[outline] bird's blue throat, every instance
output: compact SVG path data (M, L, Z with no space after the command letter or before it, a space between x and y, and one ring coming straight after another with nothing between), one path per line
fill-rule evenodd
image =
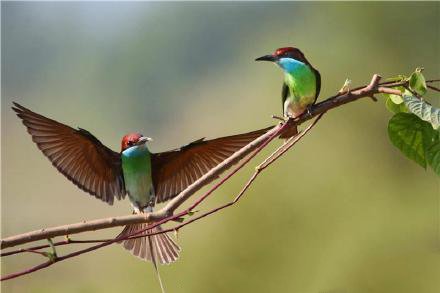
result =
M292 58L280 58L277 62L278 66L280 66L286 73L290 73L291 74L296 72L302 68L303 68L307 65L306 64L302 62Z
M147 148L145 144L142 145L136 146L134 146L129 148L123 151L122 154L123 157L132 158L138 157L141 156L145 156L145 154L149 154L148 148Z

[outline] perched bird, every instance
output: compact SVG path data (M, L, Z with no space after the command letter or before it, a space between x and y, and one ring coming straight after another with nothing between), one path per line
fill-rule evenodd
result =
M303 53L298 48L290 47L276 49L275 53L257 58L256 61L268 61L276 63L284 72L284 80L282 88L282 103L284 116L287 118L296 118L306 111L308 107L314 104L319 94L321 85L321 77L319 71L314 68L305 57ZM298 132L296 128L292 128L281 135L280 138L288 138L297 134Z
M14 102L13 109L26 127L32 138L42 152L63 175L82 190L111 205L115 198L119 200L124 198L127 194L135 213L151 212L155 204L169 200L177 195L188 186L238 150L266 132L268 128L247 133L224 137L211 140L200 139L180 148L160 153L150 153L146 143L152 139L137 133L126 134L122 140L120 153L113 151L104 145L88 131L81 128L75 129L51 119L38 114ZM124 240L122 245L134 255L146 260L151 260L156 268L156 263L167 264L173 262L178 258L180 249L170 236L164 233L146 237ZM128 235L135 231L139 231L145 228L149 224L136 224L126 226L121 235ZM159 226L148 232L156 232L162 230Z

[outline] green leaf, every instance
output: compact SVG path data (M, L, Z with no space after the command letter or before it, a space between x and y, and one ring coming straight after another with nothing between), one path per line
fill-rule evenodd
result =
M388 126L388 132L391 143L403 152L408 158L414 161L424 168L426 169L427 163L426 155L427 149L432 144L431 142L434 131L429 123L423 121L413 114L405 113L396 113L390 120Z
M392 113L396 114L401 112L405 112L406 113L409 111L404 103L398 104L394 103L390 97L388 97L385 104L386 108Z
M403 99L400 95L390 94L389 93L389 97L392 101L394 103L398 105L402 103L403 103Z
M436 134L433 136L431 145L428 147L427 152L427 161L430 166L436 174L440 176L440 132L436 130Z
M405 104L408 108L410 112L414 113L416 115L421 119L430 123L434 129L438 129L440 126L440 109L434 107L425 101L418 98L412 95L409 91L405 91L403 95L403 99Z
M412 90L418 94L422 96L426 93L427 89L426 82L424 77L422 73L421 73L423 69L419 68L417 68L415 72L411 75L409 81L409 85L411 89Z
M389 98L391 101L388 102L393 102L394 104L398 105L403 103L403 99L401 95L391 94L382 94L387 98L387 102ZM406 92L405 91L405 88L401 86L397 87L394 87L394 89L398 90L402 93Z
M403 102L403 99L401 95L391 94L383 94L383 95L386 99L385 107L392 113L397 114L395 113L405 112L409 112L406 106ZM405 90L405 88L401 86L393 88L399 90L402 94Z
M428 162L430 166L436 174L440 176L440 144L435 144L437 145L434 145L428 150L427 157Z

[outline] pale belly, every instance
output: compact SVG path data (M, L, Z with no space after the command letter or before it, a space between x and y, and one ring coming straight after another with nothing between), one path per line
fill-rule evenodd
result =
M134 208L141 210L148 206L153 208L154 204L154 190L153 185L151 180L149 180L145 174L130 174L129 176L125 176L125 180L126 190L130 201Z
M285 102L284 103L284 115L290 117L295 118L299 116L306 111L307 107L313 103L315 99L314 95L313 97L305 97L300 99L296 99L291 97L286 98Z

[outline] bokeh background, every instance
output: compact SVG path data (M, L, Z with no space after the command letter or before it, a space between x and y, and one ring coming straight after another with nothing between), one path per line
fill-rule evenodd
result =
M280 114L281 71L273 65L253 62L254 58L273 51L277 47L294 45L302 49L324 78L321 99L335 93L348 76L355 85L366 84L374 73L389 76L408 74L418 66L424 66L427 78L440 78L440 3L86 3L2 3L2 111L2 237L44 227L129 213L129 203L125 201L108 206L82 192L57 172L35 146L10 108L13 100L63 123L88 129L114 150L118 150L121 137L127 132L139 131L156 139L151 145L152 151L164 151L204 136L215 137L261 128L274 123L270 114ZM258 179L240 204L185 228L178 236L183 252L178 263L160 268L168 292L438 292L440 287L439 180L431 170L426 171L402 156L388 141L386 126L390 117L381 98L378 103L365 99L329 112L310 135ZM159 287L151 265L139 261L116 245L56 265L28 276L2 283L2 292L159 292ZM258 159L217 192L203 208L213 207L231 199L251 173ZM37 255L2 258L2 275L42 261ZM116 235L120 229L86 234L85 239Z

